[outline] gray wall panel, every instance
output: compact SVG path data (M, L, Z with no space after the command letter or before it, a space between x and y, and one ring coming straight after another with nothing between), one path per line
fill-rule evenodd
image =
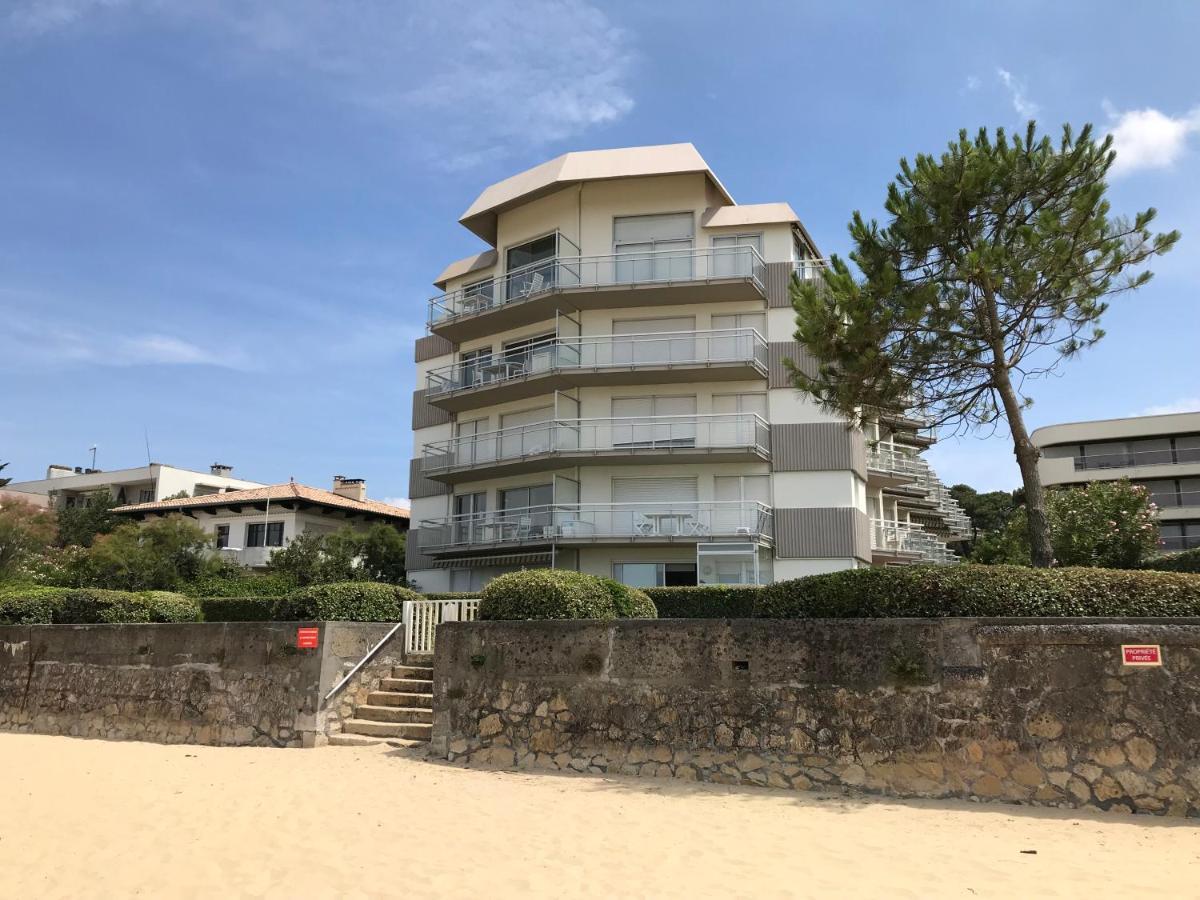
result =
M444 495L452 492L450 486L424 477L421 472L421 466L422 460L418 458L410 461L409 498L413 499Z
M421 362L454 352L454 344L443 337L431 334L420 338L415 343L415 362Z
M421 536L424 530L419 528L413 528L408 532L405 565L407 571L411 573L412 571L432 568L433 558L420 553L420 546Z
M866 479L866 452L865 437L860 429L851 429L838 422L824 423L776 424L771 425L772 471L852 470L862 478Z
M453 421L453 417L450 413L429 404L425 399L426 390L418 390L413 392L412 425L413 430L444 424Z
M855 558L870 562L870 540L869 523L865 514L855 508L775 508L774 513L776 556L780 558Z
M792 263L788 262L766 263L765 284L768 304L769 308L785 308L791 306L790 287L793 268Z
M786 388L792 386L789 369L785 366L785 360L790 360L797 364L806 375L814 378L817 374L817 366L815 361L797 341L772 342L768 345L769 351L768 388Z

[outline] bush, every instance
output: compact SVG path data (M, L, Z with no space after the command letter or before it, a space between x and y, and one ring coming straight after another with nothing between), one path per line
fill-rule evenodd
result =
M289 578L273 574L256 574L240 567L228 567L218 573L198 578L184 585L180 592L192 597L215 598L237 598L260 597L277 598L285 596L297 588L297 584Z
M402 605L405 600L422 600L421 595L407 588L374 582L346 582L314 585L298 590L278 605L278 619L288 621L378 621L399 622L402 617Z
M653 602L660 618L744 618L752 616L755 601L762 588L754 585L701 585L699 586L663 587L649 588L645 591Z
M66 593L53 618L55 624L140 623L164 623L197 622L201 620L200 607L196 600L172 592L158 591L133 592L95 589L76 589Z
M1191 573L1200 573L1200 548L1196 548L1169 555L1156 557L1143 564L1142 569Z
M241 597L205 597L196 599L201 611L203 622L262 622L279 620L281 611L286 601L285 597L253 596Z
M487 620L582 619L612 620L617 615L612 595L599 578L569 570L537 569L504 574L490 581L481 594L479 618Z
M609 593L612 599L616 616L620 618L657 618L658 614L654 603L646 592L638 588L628 586L611 578L599 578L601 583Z
M474 591L472 592L434 592L424 593L423 597L428 600L437 601L451 601L471 599L479 599L481 595L481 591Z
M849 570L781 582L762 588L753 615L764 618L987 617L1095 616L1100 617L1163 617L1200 615L1200 577L1181 573L1082 568L1035 569L1013 566L963 565L942 567L922 566Z
M16 625L49 624L53 622L56 613L70 589L58 587L32 586L14 586L0 588L0 625Z

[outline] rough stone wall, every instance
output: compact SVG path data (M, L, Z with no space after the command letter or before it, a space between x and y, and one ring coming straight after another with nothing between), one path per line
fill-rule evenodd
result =
M341 729L341 698L359 687L358 676L326 709L323 696L391 627L385 624L349 623L191 623L187 624L0 626L0 730L159 742L225 745L311 746L322 742L327 734ZM304 650L296 648L296 629L307 624L319 628L319 647Z
M607 772L795 789L842 786L905 797L956 797L1194 816L1200 814L1200 622L1136 623L993 620L876 620L862 621L662 620L655 622L453 622L440 626L435 664L433 753L455 761L489 766ZM1163 668L1128 668L1121 664L1121 643L1163 644Z
M342 723L354 717L355 708L367 703L369 693L380 690L382 680L391 676L393 667L405 665L404 646L404 632L401 628L353 677L349 683L323 705L323 721L321 731L325 737L343 732ZM390 625L375 626L376 631L356 634L352 644L348 634L344 639L351 646L342 646L332 675L322 696L334 685L338 683L376 643L384 638L390 629ZM325 743L319 737L317 743ZM335 642L330 642L333 650Z

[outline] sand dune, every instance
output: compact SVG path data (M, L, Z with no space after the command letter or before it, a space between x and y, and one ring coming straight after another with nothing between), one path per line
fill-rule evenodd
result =
M384 748L328 748L315 751L175 746L0 734L0 894L6 897L501 897L525 895L563 897L904 897L1121 896L1190 897L1200 895L1200 823L1101 813L1075 813L967 803L899 802L634 779L504 773L457 769Z

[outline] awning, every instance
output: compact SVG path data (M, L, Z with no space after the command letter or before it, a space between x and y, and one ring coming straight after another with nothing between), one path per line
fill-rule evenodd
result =
M464 557L433 560L433 568L439 568L456 569L461 568L514 566L549 566L552 561L552 554L548 552L533 553Z

